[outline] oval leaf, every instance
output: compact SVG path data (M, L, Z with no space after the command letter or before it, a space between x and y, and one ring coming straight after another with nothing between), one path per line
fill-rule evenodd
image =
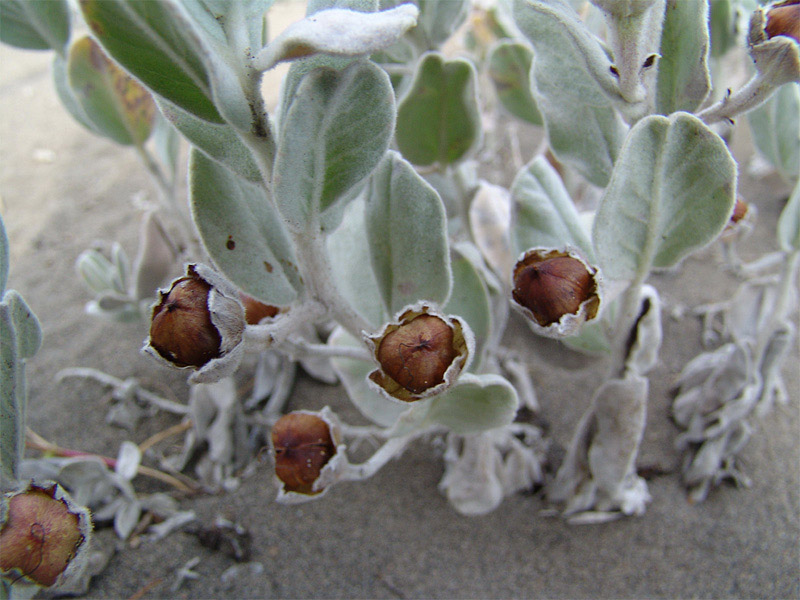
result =
M471 63L462 59L446 60L440 53L429 53L423 57L418 66L410 89L398 105L396 139L398 148L406 159L416 165L427 166L438 164L442 166L464 159L480 142L481 126L476 93L476 72Z
M155 116L155 105L148 91L146 90L111 61L96 42L88 37L82 37L71 46L67 65L68 80L75 96L99 133L123 145L143 145L151 133Z
M163 99L157 99L156 102L164 117L168 121L192 144L207 156L223 165L239 176L253 182L260 182L262 178L258 167L254 161L251 152L241 141L232 127L226 124L210 123L179 107Z
M385 72L370 62L359 61L340 71L325 68L314 70L304 77L297 89L282 123L273 179L273 187L276 201L283 217L294 230L304 230L308 224L330 209L356 184L372 171L387 149L394 126L394 99L392 87Z
M545 122L551 149L558 159L573 168L593 184L603 187L607 185L627 129L611 103L619 96L617 85L610 73L611 63L599 42L584 26L575 12L563 1L515 0L514 5L515 20L534 48L532 79L533 85L532 91Z
M571 244L583 250L587 258L592 259L593 253L589 236L582 224L576 208L558 173L543 156L539 156L520 171L512 185L511 191L515 216L513 220L512 237L515 254L515 258L528 249L536 247L558 248L566 244Z
M204 120L219 123L224 121L214 105L210 79L204 59L209 50L202 45L195 27L176 4L146 0L80 0L79 4L86 22L107 53L151 90Z
M69 8L66 0L3 0L0 4L0 41L19 48L28 49L53 49L62 55L70 35L70 29Z
M2 298L6 288L9 270L9 251L10 251L7 234L2 216L0 214L0 300Z
M17 356L21 359L28 359L35 355L41 345L42 339L42 332L38 319L20 294L13 290L9 290L3 297L2 304L8 307L8 313L14 330Z
M722 139L695 117L686 113L676 113L670 117L652 116L643 119L632 129L598 209L594 223L593 234L596 256L606 276L612 279L628 279L648 273L651 267L671 267L692 251L714 240L727 223L734 205L736 185L736 164Z
M667 0L667 4L662 33L656 92L656 106L659 113L667 115L677 111L693 112L704 101L712 88L708 66L709 42L708 4L707 0Z
M500 101L504 108L514 116L534 125L543 125L543 118L531 92L530 71L533 60L533 52L529 47L522 43L509 40L502 40L491 50L488 60L488 72Z
M389 152L372 176L366 203L366 223L372 267L387 312L393 314L405 306L424 300L444 304L450 292L451 278L448 249L445 210L439 195L416 172L411 165L395 152Z
M379 288L372 270L364 266L370 264L370 248L368 240L364 233L366 229L363 200L358 199L345 208L342 224L327 237L327 249L334 281L339 291L352 307L376 329L388 320L390 313L384 309Z
M229 280L250 296L269 304L284 306L292 302L301 286L293 251L280 219L262 188L236 177L226 169L195 149L191 151L189 173L190 199L193 215L204 245L218 267Z
M443 309L443 313L456 315L465 319L471 328L475 338L475 359L472 363L470 369L479 372L482 360L484 346L491 332L492 320L488 291L478 271L466 257L458 252L454 252L451 262L451 266L453 277L453 285L450 297Z
M512 422L515 417L519 403L516 391L510 383L500 376L491 374L477 375L466 373L461 375L457 383L441 395L433 398L425 419L426 423L443 425L458 434L464 435L504 426Z

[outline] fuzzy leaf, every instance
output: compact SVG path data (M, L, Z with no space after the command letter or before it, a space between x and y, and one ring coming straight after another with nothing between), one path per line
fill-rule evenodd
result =
M54 85L60 101L74 119L90 132L96 135L104 135L97 128L87 114L85 109L79 101L69 83L67 69L67 61L61 55L55 55L53 63L52 70Z
M579 215L558 173L543 156L539 156L517 174L511 189L515 216L512 220L512 232L513 248L516 257L530 248L539 247L557 248L569 244L579 247L590 260L593 254L589 237L580 221Z
M203 44L193 23L176 3L144 0L80 0L79 4L86 22L107 53L151 90L191 113L207 121L218 123L224 121L214 104L210 74L206 64L209 51Z
M61 54L69 40L70 34L70 21L69 8L66 0L3 0L0 4L0 41L15 47L26 49L55 50Z
M142 454L137 445L129 441L124 441L121 445L118 453L115 471L123 478L130 481L136 476L141 462Z
M462 59L447 60L439 53L429 53L423 57L419 64L410 88L398 105L396 137L397 146L405 158L414 164L422 166L439 165L449 165L465 158L480 143L481 127L476 94L476 72L471 63Z
M798 181L790 197L779 218L777 229L778 239L781 249L787 252L800 251L800 181Z
M156 108L151 96L146 90L111 61L96 42L87 36L79 39L71 45L67 66L69 82L74 94L98 132L120 144L142 146L152 131Z
M376 367L372 362L341 358L333 358L331 361L337 374L342 382L350 400L362 414L373 422L383 427L388 427L395 423L400 415L407 410L409 406L388 399L371 388L367 383L368 374ZM356 340L341 328L337 328L329 339L329 344L335 347L364 347L362 342Z
M350 305L376 329L389 319L390 313L384 309L379 288L372 269L364 267L370 263L370 248L368 238L364 233L366 229L364 203L362 199L358 199L345 208L342 224L327 237L327 249L334 280L340 292Z
M396 153L390 151L372 176L366 206L366 223L372 267L387 312L393 314L402 308L419 300L425 300L441 304L445 302L450 292L452 278L449 261L445 211L440 197L416 172L411 165Z
M463 22L468 14L470 3L466 0L413 0L420 8L419 25L409 33L411 37L420 40L422 47L432 50L437 48L447 41Z
M7 285L9 269L9 244L4 222L0 214L0 299L2 299Z
M326 68L314 70L304 77L297 89L282 123L275 165L273 184L275 198L282 216L293 230L303 230L343 198L349 190L372 171L387 149L394 126L394 97L389 79L385 72L370 62L358 61L341 72Z
M558 159L576 170L591 183L603 187L607 185L626 132L624 124L614 108L612 100L619 97L617 85L610 72L611 62L596 37L587 30L575 12L561 0L514 0L514 11L517 24L534 47L532 92L545 121L551 149Z
M466 320L472 330L475 337L475 359L472 363L471 370L479 371L484 346L491 332L492 320L488 291L478 271L466 257L458 252L454 252L451 261L451 267L453 275L453 287L449 299L443 309L444 314L453 314L461 317Z
M261 182L261 175L249 149L241 142L235 131L230 125L224 124L210 123L181 108L163 99L157 99L157 104L163 115L188 141L207 156L223 165L239 176L249 181L256 182Z
M465 435L507 425L512 422L516 414L519 402L516 391L508 381L494 374L474 375L465 372L452 387L442 394L431 399L430 407L425 418L425 424L438 424L449 428L457 434Z
M41 346L42 338L41 328L38 319L20 294L14 290L10 290L5 293L1 305L7 307L13 328L16 346L17 360L23 360L33 357Z
M14 483L18 474L19 464L22 455L25 422L26 396L24 370L18 355L16 335L10 307L5 303L0 303L0 383L0 454L0 481L5 485Z
M739 4L737 0L710 0L709 5L709 29L711 48L711 56L718 58L726 54L729 50L735 46L737 42L736 35L736 9L735 4Z
M533 60L533 53L528 46L519 42L508 40L502 40L490 50L488 61L488 72L500 101L504 108L514 116L534 125L543 125L543 118L537 106L531 91L530 71Z
M656 93L657 112L666 115L679 111L693 112L705 100L711 88L710 75L707 62L709 53L708 6L707 0L667 0L666 10L662 33Z
M800 84L790 83L779 88L767 102L747 114L754 143L759 152L776 168L785 179L790 181L797 178L800 173Z
M247 294L265 303L281 306L291 303L302 286L289 240L279 217L262 188L238 178L229 171L196 150L191 151L189 172L190 198L193 215L204 245L216 264L229 280Z
M156 297L156 291L164 282L173 270L177 256L176 250L172 246L166 233L152 211L144 216L140 229L138 253L134 265L135 279L132 292L134 299L141 300Z
M671 117L651 116L639 121L630 133L595 217L593 234L596 256L607 277L620 280L648 273L651 267L671 267L691 252L715 239L727 223L734 205L736 186L736 164L722 139L695 117L686 113L675 113Z
M370 13L341 9L322 10L300 21L293 23L265 48L255 59L254 68L263 71L270 69L280 62L304 57L319 53L348 56L368 55L383 49L398 41L407 30L415 26L418 9L411 2L392 9Z

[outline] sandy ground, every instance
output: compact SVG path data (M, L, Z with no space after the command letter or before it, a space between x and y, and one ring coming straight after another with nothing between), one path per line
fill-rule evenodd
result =
M761 422L741 461L754 483L750 489L721 486L702 505L689 504L676 471L680 459L672 444L677 431L669 418L670 384L683 365L700 350L698 321L665 318L665 340L661 361L653 372L648 423L639 463L663 474L649 479L653 500L644 516L602 525L577 527L539 513L547 507L539 495L516 495L488 516L468 518L456 513L436 489L443 470L439 449L421 443L364 484L340 485L321 501L300 506L277 505L268 461L234 493L183 500L206 523L221 515L244 524L252 534L252 560L264 565L260 574L244 569L233 581L222 582L220 575L235 563L228 557L199 546L196 537L177 532L160 543L121 548L88 591L91 598L162 597L498 598L545 597L800 597L800 550L799 387L797 365L784 368L791 403L779 406ZM138 353L145 332L143 324L110 325L84 314L82 306L90 298L75 275L74 262L80 251L98 241L119 241L133 256L139 215L135 200L156 194L132 151L90 135L70 119L56 98L50 78L50 55L2 48L0 52L0 187L2 214L10 235L12 258L10 286L20 291L40 318L44 331L44 347L30 362L30 427L62 446L114 456L122 440L140 441L178 421L167 414L146 420L134 433L112 428L104 422L108 399L100 385L80 380L56 384L54 376L62 367L91 366L122 378L134 376L166 395L185 400L187 393L183 375L165 370ZM513 343L526 351L553 439L565 446L604 366L533 338L519 323L509 332ZM685 263L682 273L654 277L669 307L696 305L729 297L737 282L719 268L717 248L711 248ZM742 179L742 193L757 204L761 215L756 231L741 248L745 260L775 249L774 225L786 194L775 179ZM328 403L350 415L343 390L300 378L290 407L318 408ZM200 577L171 592L175 571L195 556ZM147 491L166 489L139 478L136 486ZM107 543L113 538L106 529L100 536Z

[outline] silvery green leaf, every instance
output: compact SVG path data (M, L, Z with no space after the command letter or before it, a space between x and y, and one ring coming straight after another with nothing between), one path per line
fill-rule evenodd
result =
M11 323L14 329L17 357L23 360L33 357L41 346L42 338L42 332L38 319L20 294L13 290L8 290L3 297L0 305L7 307Z
M779 88L768 101L759 107L746 113L754 143L759 152L771 163L788 182L797 179L800 174L800 84L790 83Z
M11 309L5 302L0 302L0 379L3 383L0 390L0 480L4 486L13 484L16 480L24 446L26 401L27 399L24 372L17 350L17 343Z
M372 268L364 268L371 263L369 239L364 233L366 229L364 201L359 199L346 206L342 225L327 236L327 249L334 280L340 292L352 307L376 329L388 319L389 312L384 309L380 291Z
M592 183L601 187L607 185L625 135L625 126L612 103L621 101L617 84L610 72L611 62L597 38L586 29L575 12L561 0L514 0L514 12L516 23L534 47L532 78L532 91L545 122L551 149L558 159L573 168Z
M411 165L395 152L389 152L372 175L365 207L366 232L369 240L371 264L386 311L391 314L421 299L441 304L445 302L450 293L452 278L449 261L445 213L443 204L437 193L418 175Z
M108 259L95 249L87 249L80 254L76 261L76 268L89 290L96 294L107 292L115 289L114 278L115 280L115 271L114 267Z
M114 267L114 276L115 290L122 294L128 293L128 285L131 269L130 262L124 249L118 242L113 242L111 250L111 256Z
M498 274L505 278L509 277L515 260L519 253L512 249L510 230L511 222L511 195L507 189L481 181L469 207L469 220L471 232L477 246L485 259Z
M678 111L691 112L698 108L709 94L711 87L710 75L707 62L709 53L708 0L667 0L666 10L662 32L656 96L656 107L658 112L665 115Z
M120 0L84 0L79 5L86 22L107 53L151 90L196 116L209 122L220 123L224 121L215 106L210 73L206 61L211 50L202 39L193 21L176 2L153 2L146 0L127 2Z
M488 59L488 72L500 101L504 108L514 116L534 125L543 125L543 118L537 106L531 91L530 71L533 59L533 51L526 45L517 41L507 40L500 40L490 51Z
M282 122L273 178L273 191L279 211L291 229L301 231L312 225L318 226L318 219L344 197L349 190L372 171L387 149L394 126L394 98L390 82L385 72L370 62L358 61L341 72L326 68L314 70L304 77L297 89Z
M65 58L60 55L55 55L53 61L52 70L54 85L55 89L62 104L67 110L72 117L86 129L96 135L102 135L96 127L77 98L74 91L69 84L67 70L67 62Z
M190 200L194 218L205 247L225 276L247 294L265 303L281 306L291 303L302 287L290 243L279 217L262 188L239 178L197 150L192 150L190 160Z
M99 457L83 457L81 458L65 460L58 477L59 482L70 490L75 501L80 504L92 507L96 507L115 491L114 475L107 467Z
M308 0L306 12L307 17L327 9L344 9L368 13L377 11L380 8L385 8L379 4L378 0Z
M492 326L492 317L488 291L479 272L469 259L454 249L451 258L450 264L452 272L453 284L449 299L443 308L443 312L460 316L468 323L475 337L475 357L470 368L474 371L479 372L482 361L484 346L490 335Z
M156 218L155 214L151 211L144 216L139 233L139 246L137 256L134 262L134 272L135 276L133 296L138 300L153 298L157 289L162 286L173 270L177 256L177 252L170 242L166 232Z
M0 5L0 41L15 47L26 49L43 50L53 49L62 54L70 36L70 17L68 3L64 0L4 0Z
M293 23L255 57L253 67L262 71L270 69L280 62L286 60L291 60L319 53L349 56L364 56L391 46L409 29L415 26L418 9L411 2L392 9L375 12L364 12L342 9L321 10L300 21Z
M141 506L138 500L128 500L121 503L114 516L114 528L115 532L120 539L125 540L130 536L139 521L141 514Z
M467 15L470 3L466 0L413 0L420 8L419 23L416 29L412 30L409 35L413 38L420 38L419 44L426 49L433 50L437 48L447 41L463 22Z
M415 165L428 166L436 164L445 166L464 159L479 145L482 131L476 93L477 74L471 62L463 59L448 60L441 53L427 53L419 62L415 75L410 87L398 105L395 137L398 148L405 158Z
M118 454L115 470L121 477L127 480L132 480L136 475L142 458L142 454L137 445L129 441L124 441L121 445Z
M518 173L511 187L514 214L512 232L512 246L515 257L528 249L536 247L560 247L567 243L581 249L589 260L594 260L590 239L580 220L578 212L558 173L543 156L538 156Z
M0 216L0 300L1 300L5 291L8 279L9 267L9 258L10 248L6 231L2 216Z
M389 427L395 423L403 412L407 410L409 406L392 401L373 390L367 383L367 376L376 366L370 362L336 357L331 361L336 372L344 386L349 398L360 412L374 423L384 427ZM335 347L363 347L363 343L349 335L343 328L337 328L331 336L328 343Z
M782 249L787 252L795 251L800 251L800 180L799 180L792 193L779 218L777 229L778 240Z
M161 98L157 98L156 101L164 117L168 121L192 144L210 158L222 164L241 177L249 181L256 182L261 182L261 174L249 150L241 141L232 127L226 124L211 123Z
M119 144L142 146L151 134L156 111L156 107L149 92L112 61L92 38L84 36L71 43L67 64L68 83L72 90L74 98L80 103L86 115L94 126L94 130Z
M684 113L676 113L669 117L651 116L639 121L630 132L596 214L593 230L593 238L597 259L607 278L621 280L648 273L651 268L672 266L691 252L715 239L727 223L734 205L736 186L736 164L722 139L694 116Z
M515 389L506 379L494 374L475 375L468 373L462 373L457 382L445 392L428 400L421 401L430 403L423 423L431 425L442 425L459 434L465 435L507 425L513 421L520 403Z
M709 28L711 48L711 56L715 58L719 58L725 55L730 49L736 45L736 0L710 0L709 13Z
M161 163L167 167L167 171L170 182L173 184L177 176L180 161L181 137L176 127L169 123L161 113L157 112L152 134L151 138L154 144L156 153Z

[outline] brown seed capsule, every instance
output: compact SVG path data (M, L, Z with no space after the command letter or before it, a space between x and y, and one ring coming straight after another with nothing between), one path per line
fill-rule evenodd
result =
M515 270L513 296L514 300L531 311L539 324L545 326L559 321L564 314L577 314L581 303L591 296L594 291L592 275L580 260L567 256L557 256L529 264Z
M275 473L282 482L284 491L310 495L315 495L323 490L313 490L314 482L318 479L323 468L336 453L336 448L328 423L314 414L295 412L283 416L275 423L271 434L275 460Z
M735 224L740 222L747 214L749 210L749 206L741 197L737 197L737 198L732 215L730 219L731 223Z
M787 0L772 5L767 11L765 31L769 39L781 35L793 38L796 42L800 43L800 0Z
M453 342L454 332L452 327L440 317L423 314L402 325L385 336L378 347L377 354L379 363L383 371L408 391L418 394L443 382L446 370L457 356L457 352Z
M0 570L5 575L13 572L19 577L25 577L42 586L52 586L67 567L84 541L78 515L73 513L65 501L55 497L56 487L40 487L32 485L27 491L9 496L5 520L0 531Z
M194 273L176 281L168 293L162 293L160 302L153 310L150 332L150 345L165 359L180 367L190 366L201 367L211 360L220 356L221 335L212 322L207 300L212 286Z
M275 317L280 310L278 307L261 302L243 293L240 293L240 299L244 307L246 322L251 325L257 325L262 319Z

